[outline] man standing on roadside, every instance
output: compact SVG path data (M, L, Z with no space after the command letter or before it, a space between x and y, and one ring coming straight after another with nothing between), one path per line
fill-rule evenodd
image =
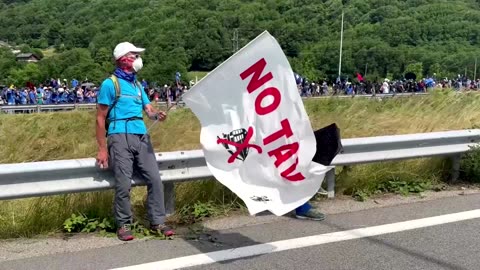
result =
M167 114L152 107L142 86L137 80L137 73L143 66L140 54L146 49L138 48L129 42L122 42L116 46L113 53L116 64L116 68L112 77L104 80L99 91L97 103L96 132L98 147L97 163L101 168L105 169L111 166L115 177L115 188L114 211L115 219L118 227L117 235L120 240L127 241L134 239L130 227L133 222L130 199L131 181L135 167L146 182L148 191L147 202L147 210L151 229L153 233L160 233L166 236L171 236L175 233L173 229L165 225L164 192L154 152L142 115L143 109L151 120L165 121Z

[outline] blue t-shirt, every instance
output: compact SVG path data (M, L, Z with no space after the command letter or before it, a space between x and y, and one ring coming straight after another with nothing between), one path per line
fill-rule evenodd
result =
M15 104L15 99L13 91L9 89L6 94L8 104L10 105Z
M20 94L20 101L22 105L28 104L27 103L27 93L25 91L21 91Z
M57 103L58 99L58 94L56 92L52 92L50 96L50 102L53 103Z
M74 80L71 81L72 88L76 88L78 85L78 81L74 79Z
M44 100L45 100L44 104L50 104L51 92L49 91L45 91L45 93Z
M36 103L36 99L35 94L33 91L30 91L29 94L30 104L34 104Z
M118 78L121 94L115 106L107 117L111 121L108 130L108 134L128 133L131 134L146 134L147 130L143 120L131 120L126 124L127 120L122 120L112 121L115 119L123 119L135 117L143 117L143 108L150 103L147 96L144 92L144 88L134 83L131 83L122 79ZM104 80L99 90L97 99L98 104L107 105L111 107L116 97L116 94L113 82L109 77L108 79Z

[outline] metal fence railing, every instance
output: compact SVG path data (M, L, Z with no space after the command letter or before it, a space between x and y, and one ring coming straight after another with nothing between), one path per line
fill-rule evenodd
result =
M445 156L453 159L452 181L457 179L458 175L461 155L469 150L480 141L480 129L400 135L346 139L342 140L343 150L332 162L332 169L326 175L328 198L334 198L335 174L335 166L342 166L438 156ZM35 162L11 164L0 164L0 200L92 191L109 189L113 188L114 179L111 171L101 171L96 167L94 158ZM168 213L174 212L174 183L204 179L213 177L206 164L203 151L199 150L156 153L159 171L165 186L166 206ZM133 185L145 185L141 178L134 176Z
M37 105L0 105L0 112L5 113L34 113L45 112L66 111L79 109L88 110L93 110L97 107L95 103L77 103L73 104L59 104ZM389 98L401 97L424 96L429 94L427 93L398 93L394 94L386 94L364 95L343 95L325 96L305 97L302 99L314 99L337 98L374 98L378 99ZM172 104L176 104L180 106L185 106L185 102L180 101ZM157 102L158 105L167 105L167 102Z

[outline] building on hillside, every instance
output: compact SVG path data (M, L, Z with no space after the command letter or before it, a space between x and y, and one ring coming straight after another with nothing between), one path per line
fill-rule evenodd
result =
M11 47L7 42L5 42L0 40L0 47L12 48Z
M21 53L16 56L17 61L22 62L26 62L35 63L39 61L40 59L39 57L32 53Z

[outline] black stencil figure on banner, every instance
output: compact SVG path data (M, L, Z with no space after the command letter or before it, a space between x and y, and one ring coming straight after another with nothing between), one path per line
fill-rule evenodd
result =
M252 201L261 202L267 202L272 201L266 196L252 196L250 199L254 200Z
M238 129L232 131L228 134L222 134L223 139L217 136L217 144L222 144L225 148L232 156L228 159L228 163L233 163L237 159L243 161L247 158L249 152L249 148L255 148L260 155L262 153L262 149L259 145L249 144L250 139L253 137L253 128L249 126L248 132L244 128ZM235 152L230 148L232 145L235 149Z

